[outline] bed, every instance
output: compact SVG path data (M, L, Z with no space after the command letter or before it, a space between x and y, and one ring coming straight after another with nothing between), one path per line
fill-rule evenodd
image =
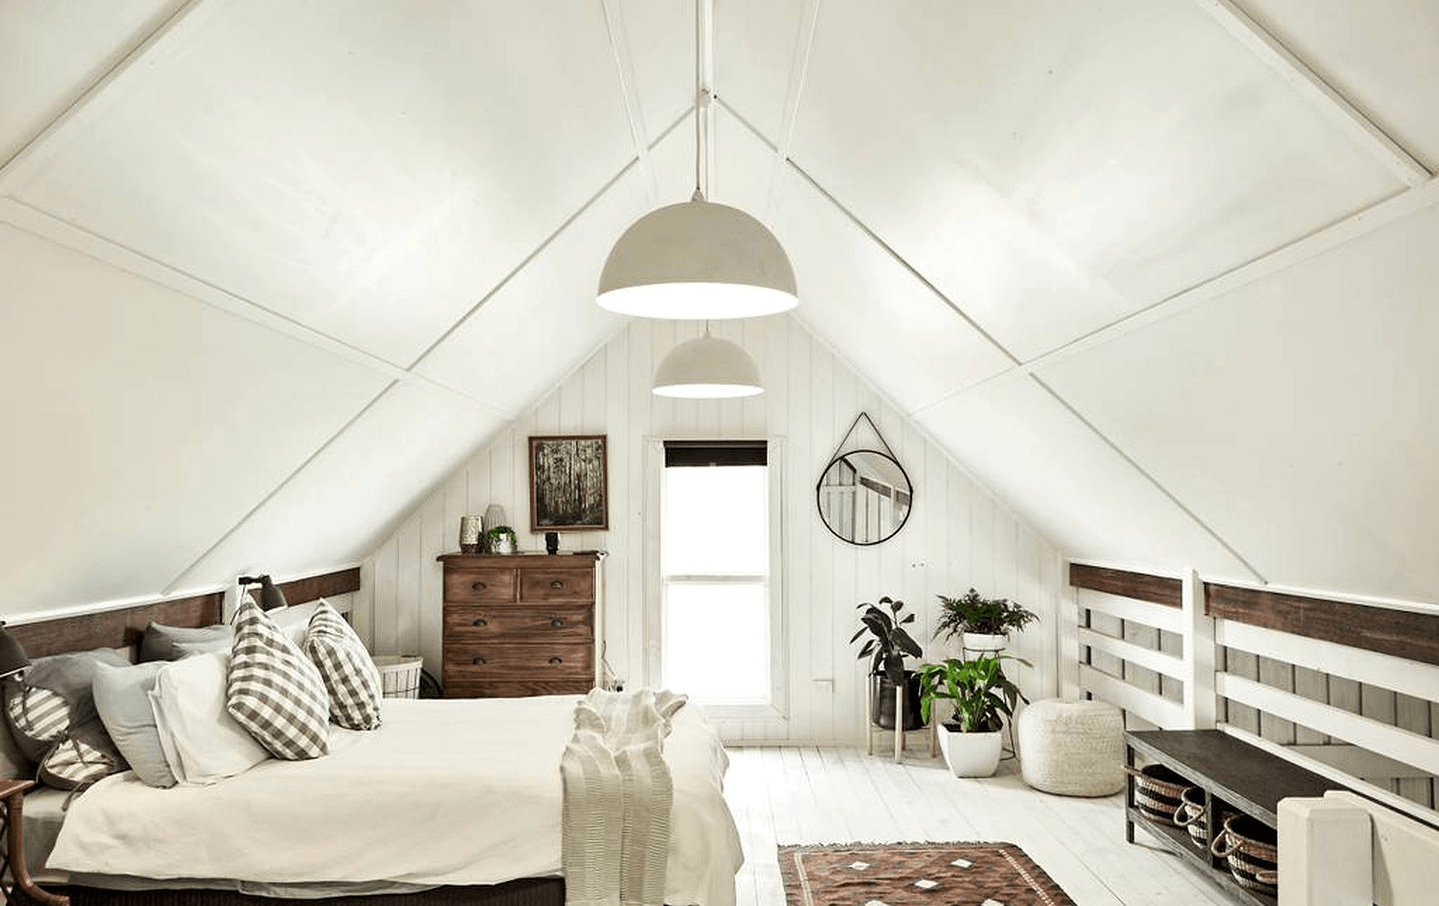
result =
M267 760L234 777L206 786L150 787L129 771L109 776L77 796L61 815L52 789L26 799L25 831L32 848L54 842L40 878L45 887L71 896L74 903L239 903L336 897L341 902L559 904L565 902L562 860L563 787L559 765L576 727L576 707L585 697L572 695L514 699L384 700L381 728L362 732L331 726L330 755L310 761ZM724 750L695 705L676 709L661 751L673 785L663 902L676 906L731 906L741 857L738 835L723 798ZM71 639L79 649L95 642L94 629L14 626L23 643L56 652ZM106 620L125 629L126 642L150 617L141 612ZM212 617L207 613L194 616L196 626Z

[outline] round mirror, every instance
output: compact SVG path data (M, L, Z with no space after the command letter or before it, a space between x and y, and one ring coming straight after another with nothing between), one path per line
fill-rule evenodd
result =
M820 516L832 533L842 540L858 545L878 544L895 535L907 520L912 504L912 487L905 471L892 456L875 450L861 449L840 455L830 462L817 485L817 502Z

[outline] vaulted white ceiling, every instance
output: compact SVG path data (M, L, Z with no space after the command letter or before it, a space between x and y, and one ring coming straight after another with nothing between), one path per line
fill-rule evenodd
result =
M714 134L709 193L768 221L791 253L801 288L797 316L1071 556L1342 592L1433 601L1439 588L1439 365L1439 183L1439 5L1418 0L1012 0L1008 3L714 0ZM250 565L291 573L360 557L438 478L598 348L622 323L592 303L599 267L618 232L647 209L692 191L694 8L687 0L555 0L547 3L239 0L0 0L0 543L5 613L216 585Z

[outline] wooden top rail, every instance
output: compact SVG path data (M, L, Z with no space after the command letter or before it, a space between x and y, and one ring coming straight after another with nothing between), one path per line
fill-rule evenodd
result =
M1071 563L1070 568L1070 584L1075 587L1089 589L1175 608L1182 608L1182 582L1176 578L1163 577L1128 571Z
M192 627L211 625L220 621L224 592L214 592L203 595L17 625L7 625L7 629L31 657L103 647L119 648L136 643L151 620L169 625ZM360 569L356 567L277 584L291 605L356 591L360 588Z

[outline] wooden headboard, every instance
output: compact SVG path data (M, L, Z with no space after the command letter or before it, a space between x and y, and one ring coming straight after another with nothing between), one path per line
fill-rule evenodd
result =
M124 647L138 642L146 626L152 621L175 626L199 627L220 622L224 592L214 593L26 624L7 626L7 630L22 644L27 654L32 657L103 647ZM359 567L347 569L277 584L291 605L357 591L361 587Z

